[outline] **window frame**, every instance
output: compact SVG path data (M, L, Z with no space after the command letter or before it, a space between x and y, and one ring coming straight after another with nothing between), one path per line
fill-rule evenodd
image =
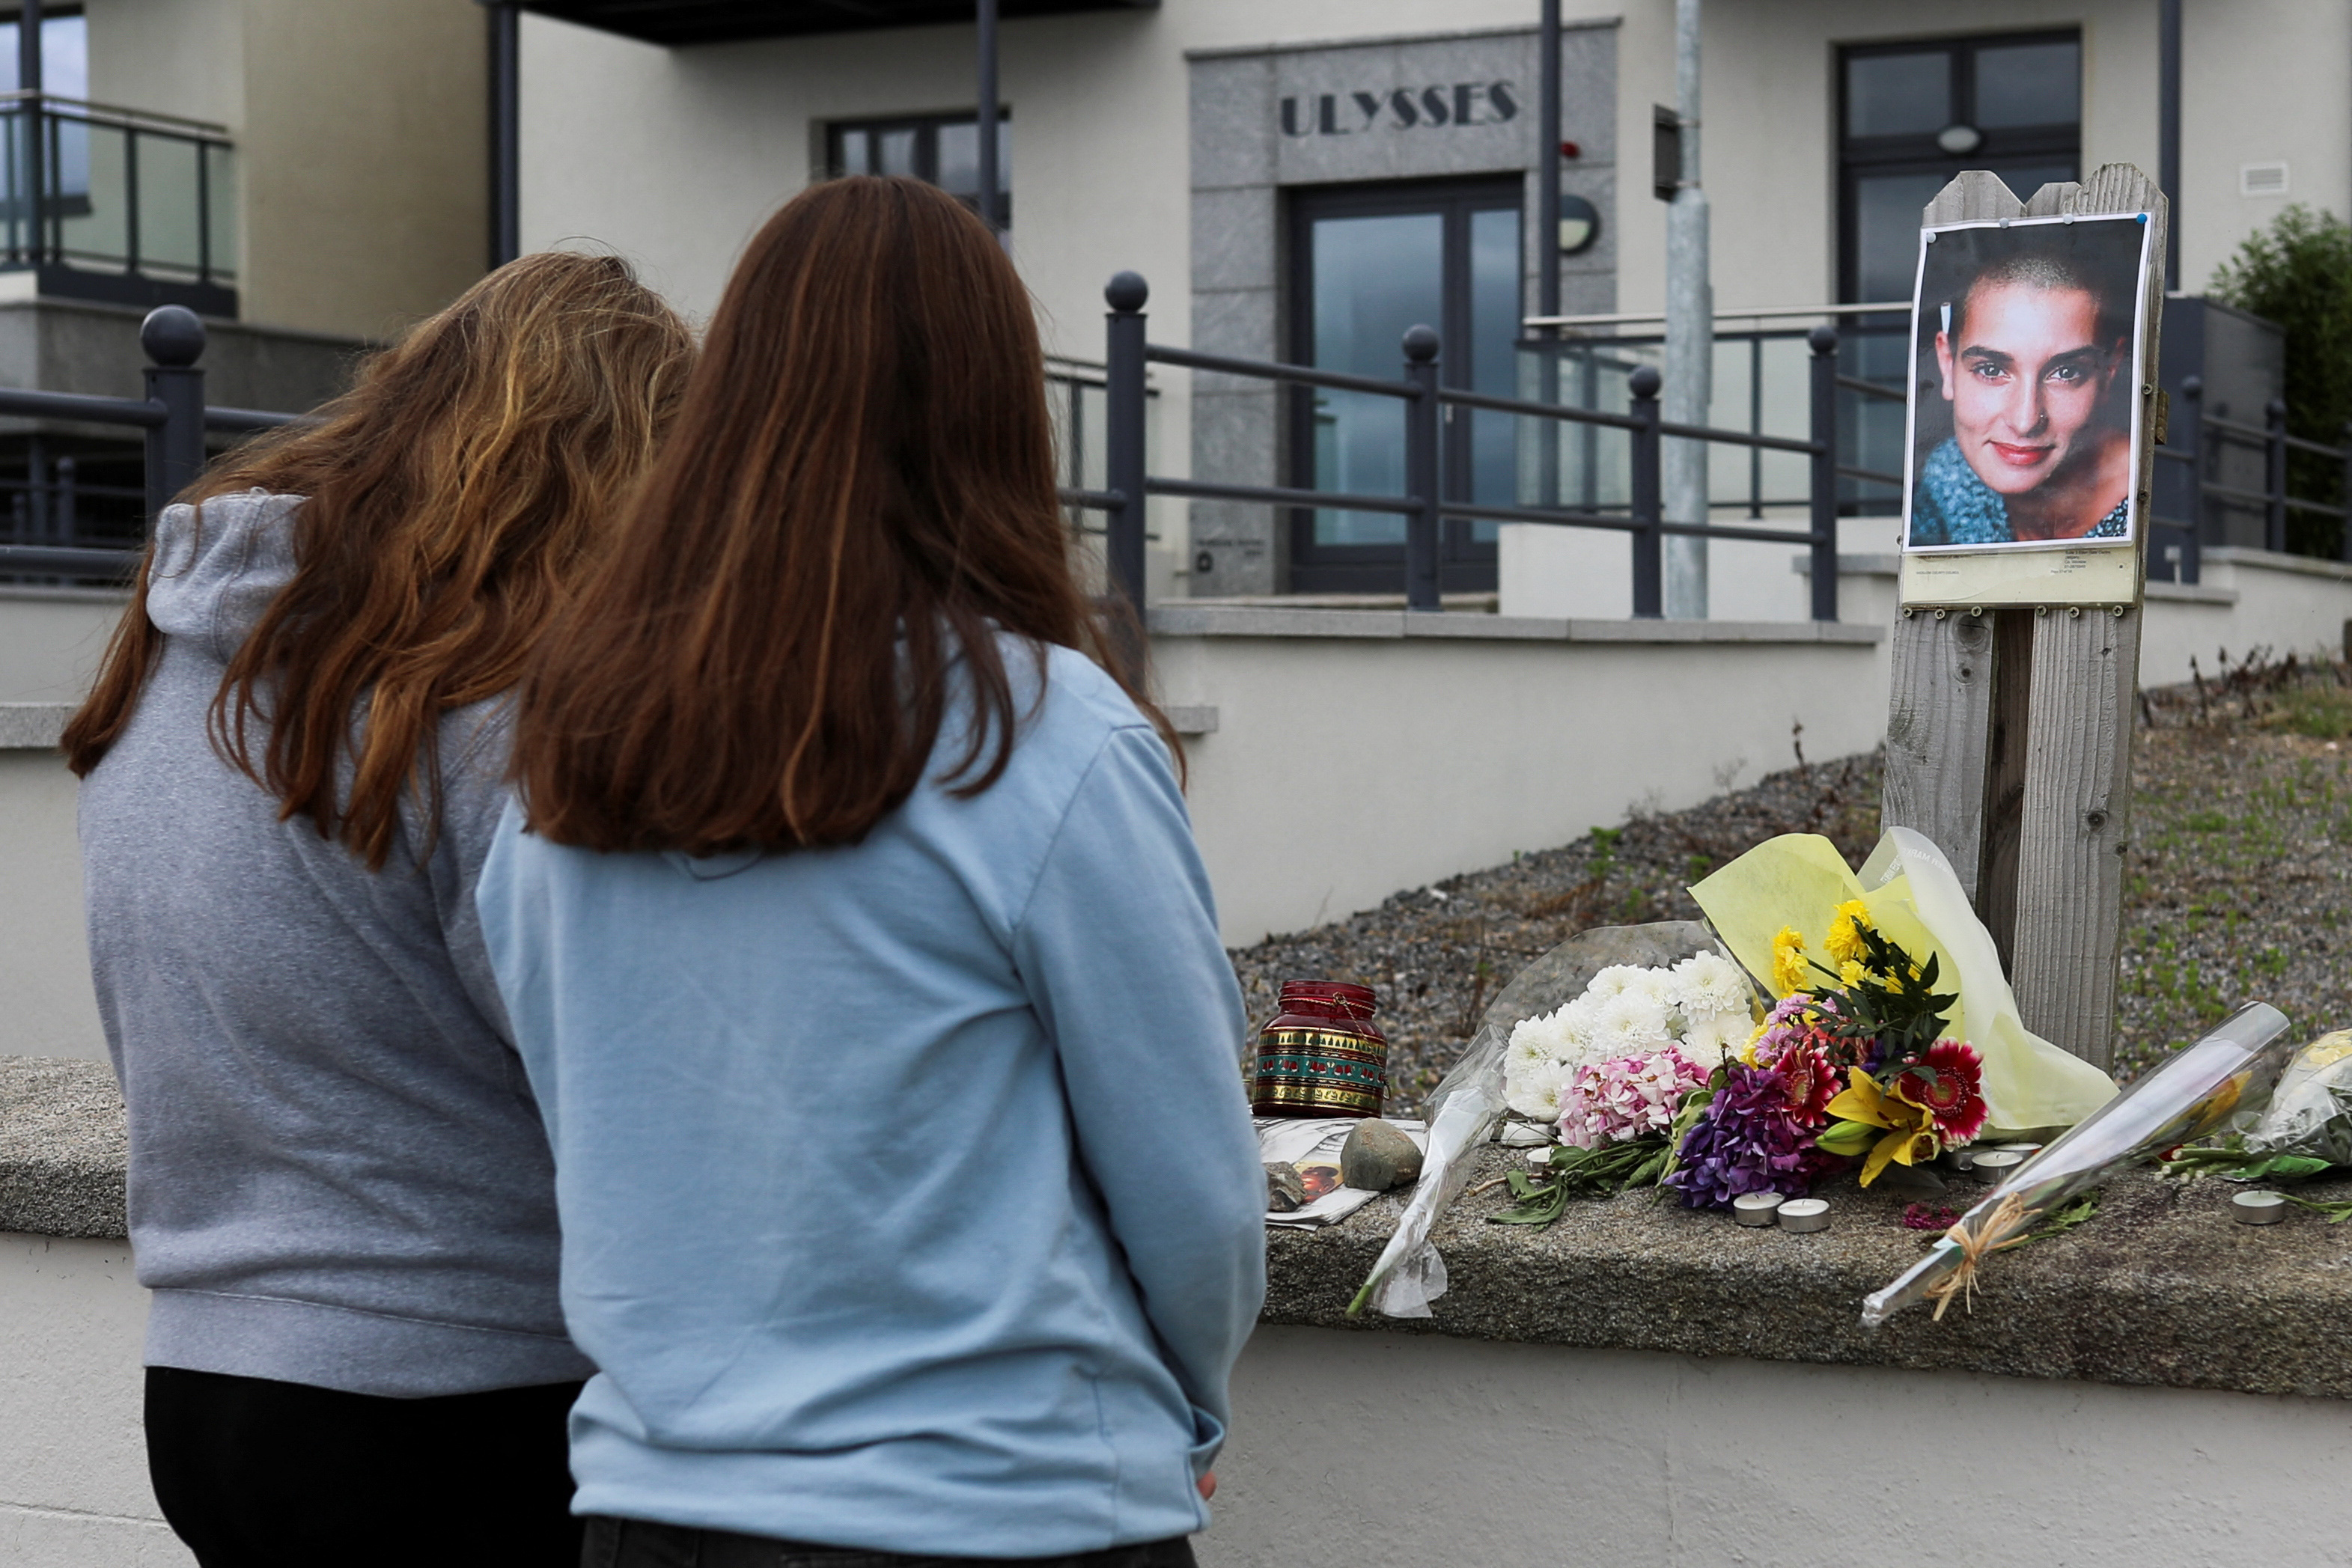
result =
M939 131L949 127L971 125L977 130L978 115L975 111L896 115L830 121L825 124L825 177L841 178L851 172L843 153L845 136L856 131L874 139L892 131L911 131L916 134L913 177L939 185ZM1013 217L1013 193L1008 134L1012 117L1010 106L1000 108L998 120L1005 145L1000 152L999 225L1009 231ZM977 194L971 196L957 195L957 199L977 212Z
M2082 172L2083 30L2076 26L1841 45L1835 52L1835 141L1837 162L1837 297L1841 302L1857 303L1859 277L1857 184L1866 176L1944 173L1948 178L1966 170L2038 161L2070 163L2076 180ZM1863 137L1851 135L1850 63L1857 59L1937 52L1947 54L1952 118L1947 124L1969 124L1982 138L1978 147L1966 154L1949 154L1936 143L1937 131ZM1985 128L1976 122L1977 56L1986 49L2064 42L2076 48L2076 109L2074 120L2020 127Z

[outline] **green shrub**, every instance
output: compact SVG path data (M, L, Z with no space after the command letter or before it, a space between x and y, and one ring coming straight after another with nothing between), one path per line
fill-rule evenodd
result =
M2334 214L2292 204L2267 228L2252 234L2215 274L2208 291L2213 298L2277 323L2284 332L2285 387L2289 434L2333 446L2343 444L2352 413L2352 227ZM2289 453L2288 493L2307 499L2340 506L2344 496L2342 463L2311 453ZM2342 520L2295 509L2287 514L2288 549L2298 553L2333 558L2340 553Z

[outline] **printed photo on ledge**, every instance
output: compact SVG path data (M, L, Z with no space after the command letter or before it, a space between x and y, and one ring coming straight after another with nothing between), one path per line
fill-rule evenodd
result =
M2148 225L2139 214L1969 223L1922 230L1915 311L1905 538L1909 550L1948 552L2131 541L2138 523L2133 495L2139 462L2135 367L2141 362Z

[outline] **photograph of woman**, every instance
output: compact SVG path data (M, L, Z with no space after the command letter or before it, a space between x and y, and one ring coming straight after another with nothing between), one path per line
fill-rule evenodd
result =
M1970 549L2132 538L2132 495L2137 470L2132 366L2138 362L2138 312L2147 225L2129 214L2116 218L2021 220L1935 229L1922 234L1906 540L1912 549Z

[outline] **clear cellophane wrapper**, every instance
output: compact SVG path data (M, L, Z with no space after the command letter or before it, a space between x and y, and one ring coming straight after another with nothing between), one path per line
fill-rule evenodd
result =
M1947 1301L1984 1256L2025 1235L2063 1205L2119 1172L2172 1147L2209 1135L2239 1115L2262 1109L2294 1050L2286 1016L2265 1003L2252 1003L2126 1088L2027 1162L1973 1207L1924 1258L1883 1290L1865 1298L1861 1320L1867 1327L1879 1327L1897 1312L1932 1297Z
M1703 951L1719 950L1705 926L1696 922L1667 922L1631 927L1600 927L1578 935L1529 965L1496 997L1470 1046L1424 1103L1428 1136L1423 1175L1391 1239L1349 1307L1352 1315L1368 1304L1386 1317L1430 1317L1430 1302L1448 1288L1444 1262L1430 1238L1432 1228L1460 1195L1471 1174L1476 1150L1489 1140L1506 1113L1505 1052L1514 1026L1523 1019L1548 1014L1580 996L1599 970L1611 965L1670 966Z

